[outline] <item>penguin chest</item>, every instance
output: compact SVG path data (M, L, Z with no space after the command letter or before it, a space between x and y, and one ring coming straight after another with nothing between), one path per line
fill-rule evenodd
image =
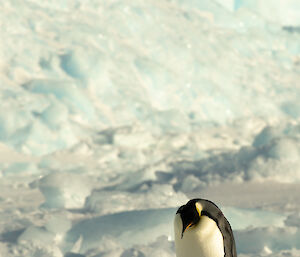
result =
M195 226L187 229L184 233L183 238L181 238L181 234L182 226L181 218L176 215L174 224L176 257L224 257L224 250L223 237L215 221L206 216L201 216L199 223Z

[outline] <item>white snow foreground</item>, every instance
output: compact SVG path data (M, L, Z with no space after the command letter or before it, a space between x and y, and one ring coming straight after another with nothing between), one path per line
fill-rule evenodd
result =
M234 0L223 1L201 0L124 1L72 0L31 1L9 0L1 5L0 32L0 256L17 257L171 257L175 256L172 227L173 217L178 207L194 196L212 199L221 207L234 229L239 257L282 256L300 257L300 84L300 65L299 2L295 0L262 1Z
M166 256L170 256L174 255L172 224L174 213L177 208L165 208L123 212L84 219L76 224L70 229L70 222L63 216L51 218L46 225L42 227L32 226L28 227L18 238L19 243L18 248L24 249L25 253L32 251L39 251L45 247L44 252L49 251L49 243L54 246L58 254L62 254L59 250L66 253L73 251L92 256L111 254L116 257L121 253L135 252L145 257L154 252L165 252ZM274 252L278 254L282 251L284 252L299 248L300 231L299 226L299 217L290 216L286 217L267 211L240 209L242 208L231 208L227 207L225 214L232 223L235 234L239 252L246 254L258 254L265 255ZM34 247L28 250L28 245ZM298 220L295 227L295 219Z

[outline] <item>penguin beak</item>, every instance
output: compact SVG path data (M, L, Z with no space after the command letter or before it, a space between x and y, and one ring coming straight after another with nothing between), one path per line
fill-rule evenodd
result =
M187 204L182 206L178 209L177 213L179 213L182 221L182 227L181 240L183 237L183 235L186 230L191 227L195 225L199 222L202 210L202 208L201 204L197 202L197 203L193 205L189 205Z
M190 224L188 224L185 228L184 226L181 234L181 240L183 237L183 235L186 229L187 229L193 225L192 221Z

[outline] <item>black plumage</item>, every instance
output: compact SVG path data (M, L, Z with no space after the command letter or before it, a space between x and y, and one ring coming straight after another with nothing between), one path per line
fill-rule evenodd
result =
M190 200L187 204L182 206L178 209L177 213L180 213L182 219L184 224L183 233L185 228L185 223L195 225L199 222L199 215L196 208L196 203L199 202L203 208L200 216L206 216L210 218L215 221L218 227L221 232L223 237L224 251L224 257L237 257L236 248L234 237L231 227L228 221L216 204L208 200L199 198Z

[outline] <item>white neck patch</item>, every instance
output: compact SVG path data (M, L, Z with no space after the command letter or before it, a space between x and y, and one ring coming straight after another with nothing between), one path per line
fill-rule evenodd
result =
M180 214L176 214L174 221L175 246L176 252L176 257L224 257L224 250L223 237L215 221L206 216L200 216L200 220L198 224L194 226L187 229L184 233L183 238L181 238L182 226L182 222ZM196 203L197 212L201 213L202 209L201 203L199 208Z

